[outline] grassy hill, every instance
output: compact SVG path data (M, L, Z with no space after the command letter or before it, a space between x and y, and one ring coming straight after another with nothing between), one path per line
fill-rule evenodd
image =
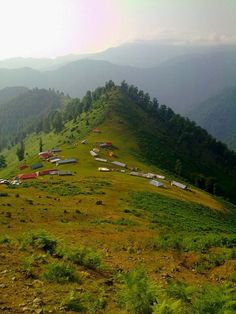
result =
M123 91L116 86L103 91L89 110L66 122L63 131L57 134L53 132L47 133L32 134L25 140L26 156L22 164L32 165L38 161L39 138L42 138L45 150L59 145L62 150L58 155L62 158L77 158L77 164L58 166L60 170L70 170L74 175L70 177L40 176L34 180L30 180L15 188L0 185L0 226L1 234L0 247L1 299L0 310L18 313L26 310L47 313L73 312L92 313L163 313L163 308L171 313L220 313L224 310L233 313L235 295L234 291L236 274L235 247L235 232L236 206L190 185L190 190L182 190L172 186L169 182L173 179L181 180L169 170L163 170L163 161L149 158L143 149L143 139L137 136L139 131L143 134L154 127L157 117L150 120L147 113ZM126 163L129 168L137 168L141 171L165 175L165 180L157 179L165 185L162 189L151 185L148 179L130 176L127 168L123 174L122 169L111 164L113 160ZM7 159L8 167L0 170L0 177L10 177L20 172L14 149L3 152ZM99 143L112 141L113 145L112 149L100 149L99 157L108 159L108 163L97 162L88 152L94 148L99 148ZM158 140L158 130L163 136L165 121L154 131ZM111 172L98 172L100 166L112 168ZM44 162L43 170L52 167L48 162ZM92 132L94 127L100 128L101 133ZM11 294L13 284L18 293ZM87 139L87 144L80 144L83 139ZM111 150L116 157L108 156ZM142 125L140 131L136 130L138 125ZM168 133L165 129L166 141ZM32 171L27 169L22 172Z
M188 116L195 121L204 128L208 130L208 132L218 139L224 142L232 149L236 150L236 92L236 87L231 87L225 89L220 93L208 99L202 103L196 106L189 112Z

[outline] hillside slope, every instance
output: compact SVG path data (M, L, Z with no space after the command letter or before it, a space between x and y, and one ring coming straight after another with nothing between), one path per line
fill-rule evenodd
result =
M202 103L193 107L193 108L188 114L189 117L194 120L211 134L215 137L228 145L232 149L236 150L236 87L232 87L223 90L222 92L208 99Z
M143 158L151 164L158 166L182 177L201 188L205 188L209 192L228 197L231 201L235 202L235 189L236 157L235 153L229 151L225 145L217 141L204 130L197 126L192 122L177 115L169 108L164 105L159 105L156 99L151 100L148 94L145 94L133 86L128 86L124 81L121 87L115 87L113 82L107 82L106 88L99 88L92 93L88 92L81 102L78 100L73 100L65 107L60 115L62 120L64 116L64 124L72 118L75 124L82 111L85 115L84 122L89 125L84 129L88 130L90 125L96 126L98 122L118 116L134 136L136 143L139 148L139 158ZM93 119L89 121L90 113L94 110L99 112L93 114ZM73 139L75 136L72 131L68 138ZM52 117L52 114L48 110L47 115ZM106 101L104 105L104 98Z
M76 310L92 313L127 313L127 311L143 313L142 306L148 307L148 313L154 313L163 306L178 307L179 313L204 313L206 309L214 314L233 305L236 262L235 257L236 207L189 184L189 190L183 190L171 185L170 181L174 179L184 182L174 174L157 167L164 164L164 153L167 160L174 145L175 138L169 139L177 130L169 131L168 116L172 113L166 108L158 109L152 106L150 112L141 107L140 99L131 87L128 92L110 84L106 88L98 89L92 94L94 101L81 113L68 119L60 133L33 133L25 139L26 152L25 158L20 164L15 157L16 147L4 152L9 166L0 170L0 176L10 177L20 173L33 172L30 168L19 170L20 165L31 165L39 162L39 138L43 139L44 151L59 145L61 152L56 153L61 159L76 158L78 163L55 166L44 160L42 170L54 168L72 172L72 176L41 175L16 187L0 185L0 247L1 299L0 310L20 313L27 310L59 313L65 311L72 313ZM150 172L165 176L165 179L156 179L165 186L159 188L150 184L150 179L129 175L132 168L144 173ZM89 153L94 148L99 149L99 157L109 162L96 161ZM81 103L72 101L64 110L65 115L69 109L80 109ZM126 163L129 168L123 168L110 163L115 160ZM161 157L160 161L151 158L155 149ZM99 144L112 141L112 146L102 149ZM180 143L174 152L185 155ZM113 171L99 172L97 167L107 167ZM18 293L11 293L13 281ZM165 139L161 144L154 141L154 132L158 141ZM145 144L147 131L151 141ZM151 149L148 157L145 146ZM150 300L150 286L154 295ZM86 138L86 145L80 142ZM204 132L204 140L209 139Z

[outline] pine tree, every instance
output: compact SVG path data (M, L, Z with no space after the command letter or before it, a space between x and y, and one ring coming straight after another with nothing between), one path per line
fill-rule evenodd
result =
M16 154L18 158L19 161L22 161L24 158L25 150L25 146L22 140L20 144L20 145L17 149Z
M39 152L42 152L43 151L43 147L42 138L40 138L39 141Z
M176 175L177 173L180 177L181 176L182 170L182 163L179 159L176 161L175 169Z
M5 157L2 155L0 155L0 168L5 168L7 166Z

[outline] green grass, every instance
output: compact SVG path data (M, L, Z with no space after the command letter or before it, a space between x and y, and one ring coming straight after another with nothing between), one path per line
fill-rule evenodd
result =
M231 234L201 233L189 233L179 232L178 234L161 232L159 236L155 238L150 241L150 246L154 249L162 249L166 250L171 249L176 249L184 251L199 251L203 252L208 250L213 247L225 247L229 248L236 247L236 238L235 234Z
M225 232L231 233L236 232L236 220L235 207L233 212L224 213L216 211L196 203L183 201L170 198L157 193L145 192L131 193L130 204L134 207L147 212L151 223L158 228L165 229L166 231L207 232Z

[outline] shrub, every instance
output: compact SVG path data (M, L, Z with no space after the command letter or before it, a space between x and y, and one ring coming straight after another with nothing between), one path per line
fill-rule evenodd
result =
M43 278L48 281L51 282L63 283L66 282L78 282L81 280L80 279L76 273L74 268L69 265L67 265L63 263L55 263L47 265L46 270L43 274Z
M67 254L67 258L74 263L85 267L91 269L105 270L105 267L102 261L102 258L99 252L95 251L96 250L89 248L82 247L71 250Z
M169 282L166 288L166 292L169 297L176 299L180 299L185 305L188 310L188 313L205 314L205 313L212 314L231 314L235 313L236 309L236 296L235 291L233 286L229 284L217 285L205 285L198 287L190 286L184 283L177 283Z
M9 244L13 241L12 240L9 236L5 235L5 236L0 237L0 244Z
M201 256L199 260L193 265L196 270L200 273L203 273L212 269L223 264L224 264L225 260L230 258L230 255L224 254L226 253L223 253L219 254L208 254Z
M7 197L8 195L8 193L6 192L0 192L0 197Z
M94 295L90 293L88 293L84 294L83 299L87 309L88 313L94 314L104 309L106 305L106 301L105 297L104 293L105 294L103 290L100 290L100 294L98 295Z
M121 275L119 279L121 284L120 290L118 294L118 302L120 306L129 312L137 314L147 314L152 313L152 308L157 298L157 288L148 278L146 273L143 268L139 268Z
M61 305L66 311L82 312L84 309L83 305L82 304L81 299L79 295L74 292L76 291L71 291L68 296L64 299Z
M31 247L35 249L40 249L47 253L51 254L51 255L56 252L58 241L46 232L44 231L40 231L38 232L34 232L26 233L20 240L21 247L22 249L26 249L27 247Z
M21 269L24 274L26 278L33 278L35 277L33 269L34 259L33 257L29 257L29 258L24 259L22 264L22 268Z
M152 314L184 314L185 312L180 300L175 300L167 298L162 301L157 303L154 305Z
M227 284L222 285L214 286L205 285L202 289L198 295L192 299L193 307L196 313L200 313L219 314L224 313L231 314L236 313L236 295L233 286Z

